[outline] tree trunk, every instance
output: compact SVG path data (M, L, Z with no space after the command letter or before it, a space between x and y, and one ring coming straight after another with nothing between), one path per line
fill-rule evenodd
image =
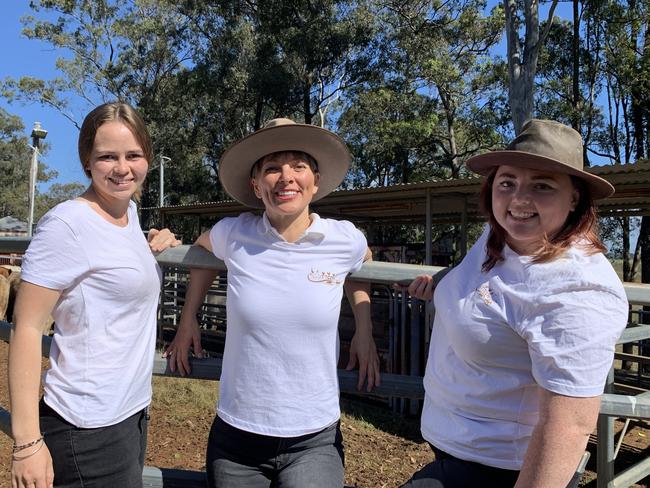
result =
M525 121L532 117L533 107L533 93L529 68L529 60L522 60L521 45L517 25L517 0L504 0L504 5L506 21L506 31L508 66L509 80L509 99L511 114L516 135L520 133ZM527 28L526 36L536 36L538 30L529 33Z
M311 84L309 79L305 79L303 90L303 100L304 124L312 124L311 101L310 97L311 91Z
M538 4L537 0L524 0L525 39L523 49L519 40L517 13L517 0L503 0L505 13L506 23L507 54L509 75L509 100L511 113L516 134L520 133L524 123L533 117L535 80L539 51L543 42L548 34L558 0L552 2L549 11L548 23L544 32L540 35Z
M261 99L257 99L255 110L254 131L256 131L261 128L262 122L263 105L263 101Z
M458 152L457 143L454 126L455 114L448 96L447 97L447 92L443 92L438 86L438 90L441 95L441 101L443 104L445 110L445 114L447 129L447 135L449 143L449 149L451 157L450 162L452 175L452 178L459 178L459 173Z
M398 155L399 161L402 171L402 183L405 184L409 183L410 176L409 159L409 153L408 149L404 148L400 148L398 151Z
M573 44L572 48L573 54L573 78L572 82L573 94L573 107L572 126L576 131L581 132L581 120L580 116L582 103L581 103L580 80L580 23L579 0L573 0ZM586 155L586 145L584 149Z

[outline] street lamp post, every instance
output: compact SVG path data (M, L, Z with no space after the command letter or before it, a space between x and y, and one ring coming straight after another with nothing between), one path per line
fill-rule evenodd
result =
M161 209L164 205L164 163L171 161L171 158L161 155L160 156L160 168L159 191L159 206Z
M37 176L38 166L38 156L40 144L40 140L46 138L48 132L42 128L40 122L35 122L31 133L32 141L32 147L33 151L29 176L29 206L28 229L28 236L31 237L33 233L33 226L34 212L35 196Z

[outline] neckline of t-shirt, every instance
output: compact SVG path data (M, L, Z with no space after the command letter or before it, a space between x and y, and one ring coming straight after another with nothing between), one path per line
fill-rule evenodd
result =
M127 211L127 222L126 226L120 226L116 224L110 222L101 216L90 204L83 200L76 198L70 201L75 202L87 209L94 217L97 221L103 223L101 224L107 226L111 229L114 229L124 233L131 232L132 224L133 219L129 216L132 203L130 202Z
M512 258L517 260L523 264L527 264L531 262L534 256L528 255L520 255L515 251L505 242L503 251L504 259Z
M294 247L306 243L313 243L313 236L316 235L324 236L325 232L323 227L324 223L322 219L318 214L313 212L309 214L311 222L307 228L298 239L292 242L288 242L273 226L268 219L265 211L260 217L262 221L263 228L265 229L265 232L271 234L276 240L275 244L285 244L290 247Z

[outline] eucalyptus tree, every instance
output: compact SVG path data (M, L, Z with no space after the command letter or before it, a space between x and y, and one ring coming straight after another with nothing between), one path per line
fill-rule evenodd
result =
M604 87L601 58L600 39L589 34L594 27L588 16L583 16L581 12L577 17L583 19L583 24L577 42L574 38L575 28L570 20L555 20L550 28L548 36L539 56L539 66L537 71L536 88L535 111L538 117L557 120L571 126L582 134L584 143L584 166L590 166L592 156L602 159L594 134L598 134L605 125L603 109L598 98ZM576 58L579 62L576 73Z
M27 221L29 172L31 153L29 145L29 140L24 133L24 126L19 117L13 116L0 108L0 186L3 190L0 194L0 218L9 215Z
M499 5L485 15L486 3L481 0L457 0L445 2L417 1L395 10L400 18L400 29L396 32L398 52L405 52L406 63L412 65L411 74L415 87L437 101L439 124L434 132L433 140L437 142L432 160L448 169L447 177L456 178L461 175L463 161L474 152L486 149L499 142L497 129L503 124L503 114L498 111L500 80L493 75L499 68L492 58L491 51L500 40L503 24L503 14Z
M593 143L590 150L615 164L629 164L650 158L648 131L650 126L650 40L647 35L650 24L649 2L645 0L628 0L606 1L598 0L587 4L585 11L588 38L593 46L599 47L594 51L601 72L606 110L602 126L594 129ZM624 279L631 280L635 279L640 263L643 282L650 282L650 222L646 216L641 219L640 233L635 250L629 249L629 236L636 224L625 217L615 218L620 228L623 241Z
M356 187L382 186L400 183L407 183L427 180L436 174L436 168L430 164L427 153L434 137L434 130L438 123L434 100L412 90L406 90L397 83L393 82L383 86L360 90L349 98L349 102L338 121L339 132L349 144L354 156L354 163L346 181L349 186Z
M535 82L539 53L552 25L555 9L559 0L551 0L547 20L544 28L540 30L539 11L539 2L535 0L503 0L507 46L508 69L509 75L509 101L515 132L519 133L524 123L532 117L533 113L535 93Z
M499 40L504 18L498 7L485 15L485 2L472 0L444 2L419 0L410 2L378 2L377 15L384 27L378 41L382 44L380 63L385 72L381 78L352 91L346 100L340 123L342 133L352 142L357 162L356 178L367 177L376 184L405 183L433 178L453 178L464 174L463 160L475 152L489 148L501 141L499 130L505 123L504 101L500 94L502 83L500 64L492 61L490 51Z

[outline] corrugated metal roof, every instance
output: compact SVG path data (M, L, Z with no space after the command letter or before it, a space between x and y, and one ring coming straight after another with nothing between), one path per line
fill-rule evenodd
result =
M467 178L446 180L434 179L428 181L358 189L339 189L311 205L316 211L325 215L341 216L353 220L379 219L385 217L398 220L401 216L405 221L419 218L426 213L426 194L430 194L433 202L432 211L434 218L448 219L452 215L457 215L465 209L470 216L478 214L478 195L482 179L476 175ZM650 161L640 161L634 164L618 165L606 165L589 168L588 171L607 179L616 187L617 193L612 197L600 202L601 213L608 213L620 210L629 213L637 209L639 214L650 214ZM160 209L156 207L143 208L143 210L160 211L167 215L209 215L217 218L229 215L234 215L250 209L232 200L170 206Z
M27 232L27 228L28 224L25 222L15 218L12 216L8 216L0 218L0 232Z

